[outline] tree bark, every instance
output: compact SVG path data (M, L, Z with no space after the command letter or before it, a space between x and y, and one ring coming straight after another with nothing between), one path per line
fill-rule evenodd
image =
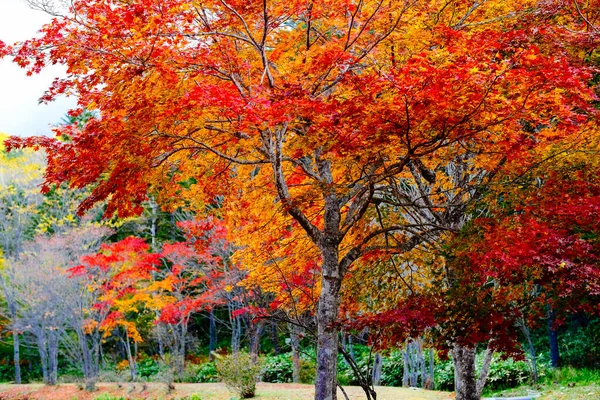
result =
M527 345L529 352L530 357L531 375L532 382L537 382L539 377L538 372L537 364L537 360L535 348L531 339L530 331L527 326L524 320L521 320L519 324L522 331L527 342Z
M479 373L479 377L477 379L476 385L477 393L477 397L480 398L482 394L489 372L493 356L494 351L489 348L489 345L486 349L481 369Z
M136 368L135 360L133 356L131 351L130 340L126 328L124 334L125 337L124 344L126 351L127 358L130 371L130 375L131 379L132 382L136 380L137 373Z
M280 349L278 332L277 327L277 323L273 320L271 320L270 324L270 328L271 338L273 345L274 354L277 355L281 353L281 349Z
M550 349L550 363L553 368L556 368L560 366L560 356L559 349L557 332L554 328L554 312L549 306L548 311L548 326Z
M300 366L299 345L299 338L300 328L296 325L290 324L290 339L292 350L292 356L293 376L292 378L294 383L300 383L300 372L301 364Z
M339 305L339 292L341 284L341 280L337 255L337 249L328 248L324 246L322 250L323 257L321 287L317 311L317 365L315 389L315 400L337 400L337 370L338 336L335 324L338 315Z
M47 350L45 334L44 333L43 326L37 336L37 340L38 352L39 353L42 370L43 381L45 384L49 384L49 366Z
M250 344L250 353L252 361L256 363L258 360L258 355L260 351L260 338L262 334L263 326L263 320L258 321L254 321L250 320L249 322Z
M216 349L217 343L217 339L216 320L213 307L210 309L209 316L209 361L214 361L214 357L213 353Z
M477 389L475 365L475 349L458 345L454 345L452 352L452 356L454 365L455 381L455 386L456 400L479 400L479 396L477 394Z
M59 342L59 337L57 332L53 331L48 334L48 360L49 376L48 385L56 385L58 376L58 364Z
M12 333L13 337L13 356L15 372L15 384L21 384L21 379L20 356L20 349L19 334L17 328L13 327Z
M240 349L241 333L241 324L240 317L231 317L232 333L231 344L232 350L232 354L237 355Z
M380 385L382 369L382 358L380 354L381 353L376 353L374 359L372 373L372 382L373 386L378 386Z

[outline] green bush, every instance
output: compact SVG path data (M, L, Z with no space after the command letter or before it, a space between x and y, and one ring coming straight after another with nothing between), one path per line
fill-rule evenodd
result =
M217 370L216 363L212 362L201 364L197 372L195 382L199 383L219 382L219 376Z
M181 400L203 400L201 396L197 394L193 394L188 396L187 396L180 399Z
M148 377L153 376L157 374L162 370L160 364L153 359L149 357L137 361L137 372L140 377Z
M441 390L450 391L454 390L454 369L452 359L446 360L437 360L434 369L434 375L435 387L437 390Z
M300 359L300 382L307 384L314 384L316 375L316 362L312 359Z
M293 366L291 353L269 356L264 359L263 369L261 378L263 382L284 383L292 382L293 378Z
M526 361L516 361L511 358L505 359L507 360L496 359L492 362L486 384L487 390L501 390L519 386L530 380L530 368Z
M530 378L530 372L529 365L524 361L516 361L510 357L506 360L502 360L496 356L490 365L490 369L486 383L485 390L488 391L502 390L519 386L527 382ZM452 360L450 360L436 362L434 377L437 390L454 390L454 369ZM477 367L480 368L483 360L481 353L477 358Z
M382 364L381 384L384 386L402 386L402 382L404 370L404 364L402 352L398 350L392 350L390 354L383 357Z
M237 354L218 358L216 364L218 373L221 381L225 383L229 389L237 394L242 398L249 398L254 397L256 388L256 383L260 375L262 369L261 362L253 362L250 354L242 352Z
M105 393L98 396L94 397L94 400L126 400L125 397L119 396L115 396Z

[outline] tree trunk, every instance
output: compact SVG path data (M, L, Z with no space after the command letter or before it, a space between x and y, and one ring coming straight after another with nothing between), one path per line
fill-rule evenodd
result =
M181 324L180 329L179 345L177 351L177 367L176 371L179 382L182 382L184 377L185 363L186 346L187 328L187 318L186 321Z
M44 332L43 326L37 336L37 340L38 352L39 353L42 370L43 381L45 384L49 384L49 366L47 350L46 339Z
M560 366L560 356L559 349L557 332L554 328L554 312L549 306L548 313L548 325L550 348L550 363L553 368L556 368Z
M217 343L217 339L216 320L213 307L210 309L209 316L209 361L214 361L214 357L213 353L216 349Z
M452 352L452 356L454 365L455 381L455 386L456 400L479 400L479 396L477 394L476 373L475 368L475 349L461 346L459 345L454 345Z
M240 349L241 331L241 323L239 315L238 317L232 317L231 321L232 327L232 337L231 342L232 352L234 355L238 354Z
M293 383L300 383L300 367L301 369L300 361L299 344L299 340L300 328L296 325L290 324L290 341L292 349L292 355L293 377Z
M531 376L532 382L537 382L539 377L538 373L536 351L535 353L535 348L531 339L530 332L524 320L521 320L519 324L527 343L528 351L529 349L531 372Z
M337 255L337 249L324 247L322 250L323 258L321 288L317 311L317 364L315 390L315 400L337 400L337 371L338 337L337 330L335 323L337 319L339 307L339 292L341 284L341 280Z
M255 322L251 320L249 321L250 345L250 353L252 361L256 363L258 360L258 356L260 349L260 338L262 334L263 325L263 321L257 321Z
M486 382L494 352L488 347L485 353L482 367L478 377L477 377L475 365L475 357L476 353L475 348L465 347L455 344L452 351L452 356L454 364L455 378L455 384L456 400L479 400Z
M19 334L17 329L14 325L12 330L13 340L13 356L15 372L15 384L21 384L21 379L20 356L20 349ZM16 316L13 320L13 324L14 323Z
M277 355L281 353L281 351L279 343L279 338L277 328L277 324L274 320L270 320L270 327L271 339L273 343L273 346L274 354Z
M376 352L374 359L372 373L372 382L373 386L378 386L380 385L382 369L382 358L380 354Z
M58 364L59 342L58 332L54 331L48 334L48 359L49 377L48 385L56 385L58 376Z
M136 379L137 374L135 362L134 358L131 351L130 340L126 328L124 334L125 337L124 344L126 351L127 358L130 371L130 373L131 381L135 381Z

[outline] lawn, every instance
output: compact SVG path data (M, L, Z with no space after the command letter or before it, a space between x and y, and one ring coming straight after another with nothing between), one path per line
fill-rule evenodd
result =
M595 400L600 399L600 382L594 384L581 385L576 383L568 384L555 384L532 388L527 386L524 386L519 388L501 391L488 396L488 398L518 396L522 396L538 392L539 396L536 400L567 400L584 399Z
M123 383L119 389L118 384L110 383L100 383L98 392L88 393L79 389L76 384L61 384L54 387L47 387L41 384L14 385L8 384L0 384L0 400L82 400L109 399L108 395L130 399L182 399L193 394L200 395L193 400L205 399L228 400L235 398L222 383L194 384L176 384L176 391L167 395L164 384L154 383L142 384L144 383ZM313 385L293 384L280 384L258 383L256 400L312 400L314 396L314 389ZM449 393L400 388L382 387L377 389L378 400L440 400L453 399L454 396ZM344 387L351 400L357 400L366 398L359 387ZM340 391L337 399L344 399Z

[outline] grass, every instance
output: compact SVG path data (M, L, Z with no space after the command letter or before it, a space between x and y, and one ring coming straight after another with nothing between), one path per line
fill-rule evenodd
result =
M499 391L490 394L486 397L500 397L521 396L536 393L540 394L539 400L551 400L600 399L600 371L587 369L577 369L568 367L549 370L539 384L522 386L518 388Z

